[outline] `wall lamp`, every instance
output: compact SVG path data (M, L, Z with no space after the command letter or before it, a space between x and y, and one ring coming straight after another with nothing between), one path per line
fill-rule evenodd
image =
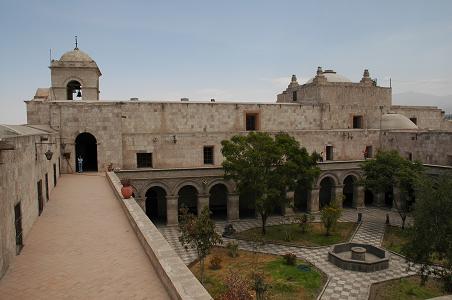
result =
M172 137L172 141L175 145L177 142L176 135L173 135Z
M46 144L48 145L55 144L57 143L35 142L35 160L39 159L38 158L38 152L37 145L41 145ZM53 155L53 152L49 149L44 153L47 159L47 160L51 160Z

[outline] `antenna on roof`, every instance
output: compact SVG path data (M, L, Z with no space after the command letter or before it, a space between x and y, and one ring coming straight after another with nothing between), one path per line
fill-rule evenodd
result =
M52 61L52 51L50 47L49 52L49 58L51 64Z
M392 88L392 82L391 77L389 81L391 82L389 82L390 84L390 88Z
M78 37L76 34L75 39L75 46L74 50L78 50Z

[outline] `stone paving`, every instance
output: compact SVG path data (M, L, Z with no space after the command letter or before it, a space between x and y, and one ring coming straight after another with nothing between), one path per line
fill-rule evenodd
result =
M145 253L112 191L104 175L94 173L78 175L63 175L52 192L43 212L25 239L25 246L20 255L16 256L8 271L0 281L0 299L148 299L169 299L167 292Z
M329 281L320 299L367 299L370 287L372 283L415 274L412 271L408 272L405 260L400 256L390 253L390 265L388 269L371 273L365 273L349 271L341 269L327 261L327 254L330 247L307 248L286 246L273 244L267 244L257 247L259 252L281 255L286 253L291 252L311 263L328 275ZM368 243L379 247L383 238L385 227L386 214L389 214L391 224L400 226L401 222L400 218L397 212L375 208L368 208L359 210L363 215L363 221L352 238L352 242ZM178 231L177 227L170 227L162 226L158 228L187 265L196 259L196 253L190 249L187 251L181 246L178 240ZM234 227L237 231L241 231L262 225L260 219L246 219L233 222ZM353 209L345 209L339 221L350 221L355 222L357 219L357 210ZM288 219L276 215L268 220L268 225L273 225L280 224ZM240 249L247 250L253 250L255 247L252 242L242 241L238 241ZM220 221L215 223L220 234L227 222ZM317 213L314 220L319 221L320 216ZM224 239L224 242L232 241L232 239Z

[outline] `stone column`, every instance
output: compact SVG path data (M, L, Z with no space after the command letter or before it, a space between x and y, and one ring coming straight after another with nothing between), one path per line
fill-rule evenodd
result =
M353 200L353 207L356 208L363 208L365 207L364 203L365 193L365 187L363 186L359 186L359 185L354 187Z
M227 220L230 221L238 220L239 218L239 194L233 193L235 194L228 194L227 205Z
M339 207L343 207L343 185L336 185L338 186L334 186L332 190L332 203L336 201L338 201ZM340 200L339 198L340 196Z
M307 204L307 211L311 213L318 212L319 210L319 190L321 190L317 187L315 188L314 188L310 191L310 195Z
M294 209L293 211L294 201L294 192L292 191L290 191L286 193L286 196L288 200L288 202L283 208L283 215L286 216L294 215Z
M393 187L393 198L392 209L397 210L397 207L402 207L401 198L400 188L396 187Z
M374 200L375 206L380 207L384 207L385 205L385 193L383 192L374 192Z
M178 223L178 196L166 196L167 210L167 224L168 226L173 225L177 225Z
M200 194L198 195L197 206L197 211L198 215L200 215L202 211L202 210L206 205L208 208L209 204L209 195L207 194Z

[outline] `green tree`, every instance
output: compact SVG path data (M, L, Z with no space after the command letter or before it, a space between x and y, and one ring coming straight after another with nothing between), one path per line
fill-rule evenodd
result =
M221 236L215 231L215 223L211 220L209 208L205 206L198 217L188 212L188 208L181 208L180 210L179 229L181 233L179 240L186 250L190 247L196 250L200 265L200 272L201 282L203 285L205 280L204 275L204 266L205 258L213 246L217 244L222 244Z
M339 199L321 209L321 220L326 230L326 235L329 236L336 225L339 218L340 218L342 211L341 207L338 204L338 200L343 200L340 196Z
M407 215L410 209L409 203L414 194L415 188L418 182L422 181L424 169L420 161L410 161L401 157L397 151L393 150L389 151L379 151L377 154L375 159L364 161L361 165L364 175L363 184L369 189L379 193L391 192L395 186L400 190L400 201L392 201L399 214L402 220L402 229L404 228Z
M425 179L422 183L416 201L416 209L413 216L414 220L413 228L409 229L409 242L402 249L403 252L412 262L421 266L419 270L423 284L427 280L430 275L443 279L445 289L448 293L452 292L452 195L452 174L448 174L436 179ZM432 264L438 264L442 267L431 267Z
M268 216L273 212L275 208L284 206L287 202L286 192L294 190L297 185L311 187L314 179L318 176L320 171L316 165L316 157L310 154L292 137L285 133L279 133L274 138L267 133L252 132L245 136L235 136L228 140L222 141L222 153L225 158L223 165L225 173L225 178L234 180L237 184L237 191L250 193L254 196L256 208L262 219L262 234L266 232L265 227Z

